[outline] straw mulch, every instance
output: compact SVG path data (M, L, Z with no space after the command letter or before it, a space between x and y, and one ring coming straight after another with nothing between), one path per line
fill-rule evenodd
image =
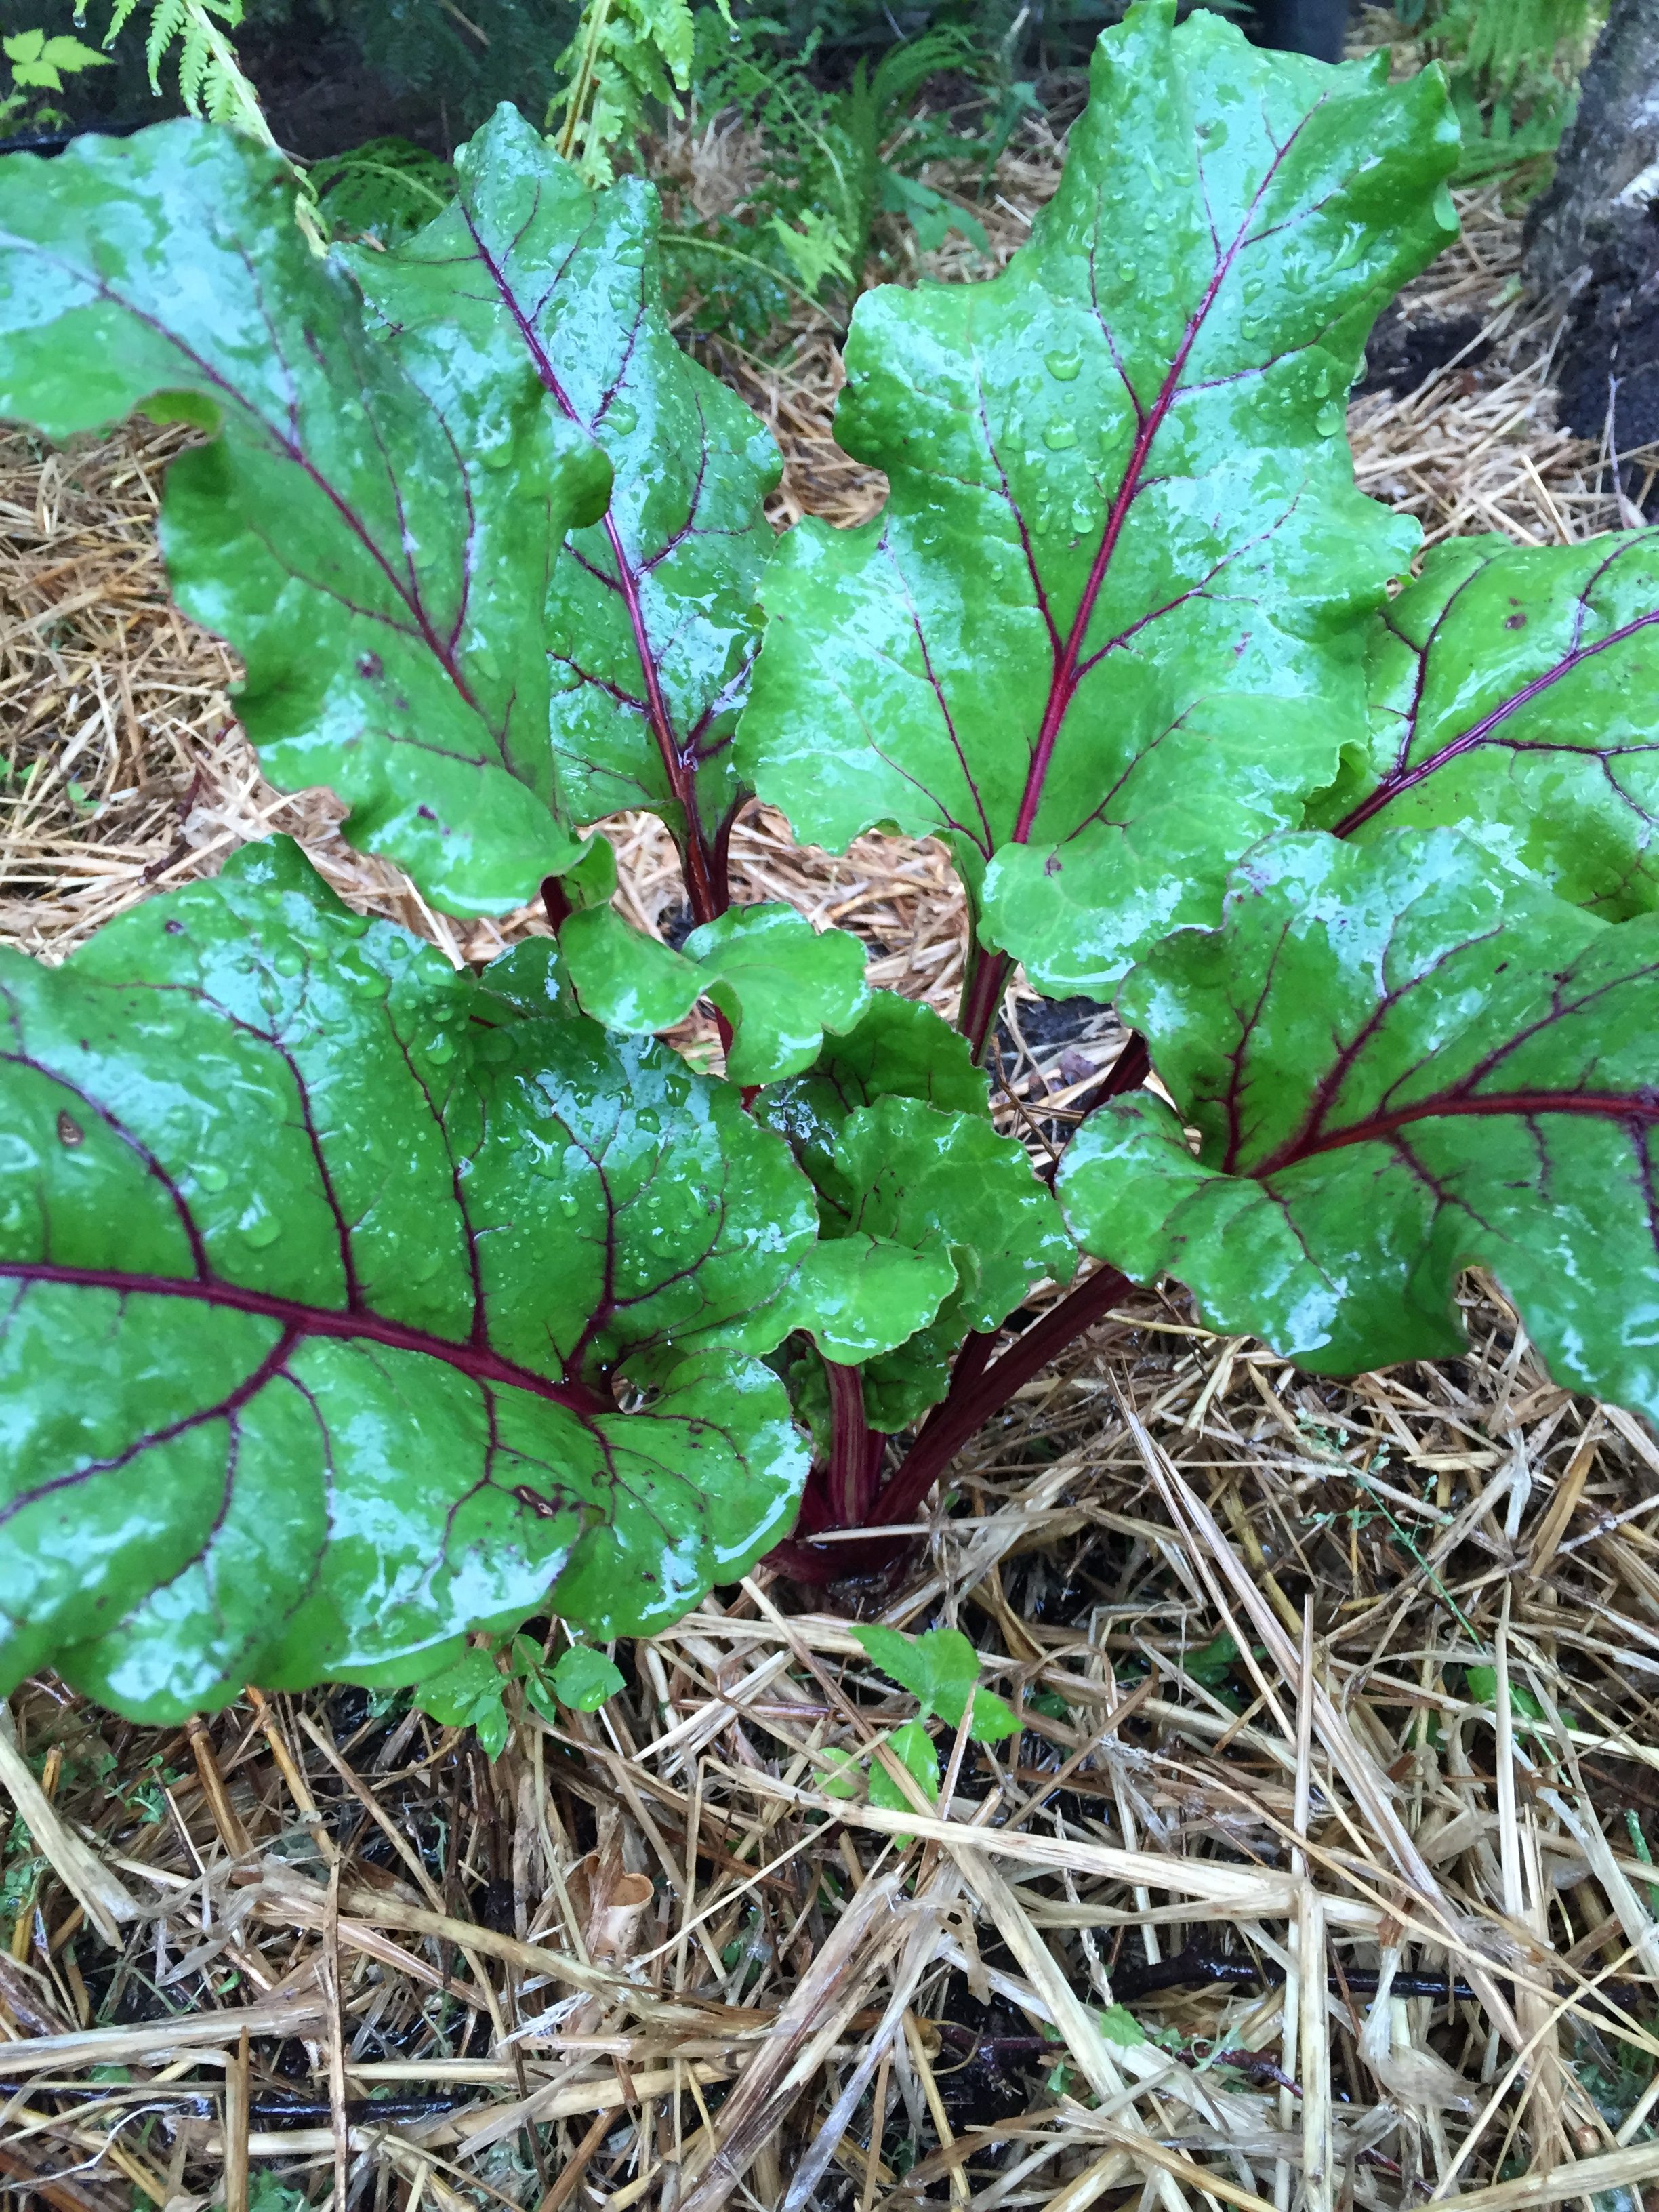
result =
M947 1739L941 1804L898 1814L821 1787L842 1758L903 1775L884 1740L915 1708L866 1662L838 1607L758 1573L655 1639L619 1648L626 1692L554 1728L518 1703L501 1756L385 1695L259 1696L175 1732L116 1722L46 1677L14 1698L0 1758L0 2189L65 2212L349 2203L369 2210L921 2207L1410 2208L1431 2196L1482 2212L1581 2198L1629 2212L1659 2177L1655 1826L1659 1811L1659 1449L1638 1422L1553 1387L1503 1303L1474 1285L1467 1359L1330 1384L1196 1327L1179 1297L1140 1296L963 1454L898 1586L845 1597L906 1628L960 1624L1025 1730L993 1748ZM343 845L327 799L271 792L230 720L226 655L170 611L151 538L159 480L177 435L137 432L66 457L9 441L0 479L6 806L0 927L11 944L55 958L146 891L211 869L239 839L290 830L341 890L477 959L505 933L441 921L405 884ZM1352 419L1362 482L1443 532L1494 527L1529 543L1587 534L1620 519L1592 451L1551 428L1548 327L1512 290L1517 229L1487 192L1411 311L1477 310L1486 342L1415 395L1362 399ZM961 976L963 918L938 848L872 836L842 860L794 851L776 819L753 813L736 841L742 884L865 933L879 981L947 1006ZM854 520L880 492L830 441L831 335L804 329L780 368L721 363L776 428L790 463L779 510ZM1116 1042L1104 1016L1046 1044L1029 999L1008 1009L1008 1121L1052 1136ZM619 827L627 902L647 925L672 920L680 892L661 836L643 819ZM1054 171L1040 149L1005 167L998 243L1017 237Z

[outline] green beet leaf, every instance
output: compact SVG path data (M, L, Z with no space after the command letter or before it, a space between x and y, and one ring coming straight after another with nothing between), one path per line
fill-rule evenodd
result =
M1312 834L1273 839L1240 867L1218 929L1181 931L1152 950L1119 994L1124 1018L1145 1032L1176 1110L1147 1094L1109 1103L1086 1121L1066 1154L1060 1184L1068 1216L1085 1246L1143 1282L1167 1270L1190 1285L1212 1327L1255 1334L1317 1371L1345 1373L1402 1359L1452 1355L1465 1344L1454 1294L1461 1269L1480 1264L1497 1277L1559 1382L1659 1415L1659 1257L1652 1190L1659 1155L1659 915L1611 925L1516 876L1474 842L1448 832L1395 831L1362 848Z
M329 1678L405 1682L460 1661L462 1632L507 1626L545 1605L603 1638L650 1630L754 1560L787 1528L806 1463L781 1382L760 1360L789 1326L782 1294L814 1231L812 1194L781 1141L744 1114L735 1089L698 1077L658 1042L614 1038L573 1012L536 1012L530 971L548 942L517 947L504 993L391 926L350 914L285 841L245 848L220 876L131 911L52 972L14 954L0 956L5 1178L0 1200L0 1390L9 1443L0 1478L0 1692L47 1663L118 1711L161 1720L225 1699L247 1680L292 1687Z
M965 1113L989 1120L989 1084L965 1039L924 1003L877 989L857 1023L843 1035L827 1036L817 1059L804 1074L774 1085L755 1103L755 1112L785 1136L817 1188L845 1213L851 1201L846 1185L836 1175L834 1153L840 1133L851 1113L884 1097L911 1097L945 1111Z
M609 903L582 906L560 926L559 957L583 1012L617 1033L649 1034L672 1028L688 1015L702 994L706 981L696 965L668 945L635 929Z
M1437 70L1391 88L1383 58L1340 70L1256 49L1207 9L1173 29L1173 7L1155 0L1103 35L1060 191L1006 270L994 281L866 293L854 318L836 434L849 454L886 471L892 489L884 514L853 531L807 520L786 538L763 586L770 623L738 743L748 775L805 839L837 849L874 823L946 836L977 902L981 939L1017 956L1042 991L1105 995L1141 948L1176 922L1214 919L1229 864L1264 831L1296 823L1364 727L1363 625L1413 551L1416 527L1358 495L1343 431L1345 396L1379 307L1444 245L1455 223L1444 185L1459 141Z
M1043 1277L1068 1280L1077 1256L1055 1201L1036 1180L1023 1147L971 1114L942 1112L919 1101L891 1096L848 1115L836 1139L832 1183L837 1197L821 1199L821 1241L800 1264L793 1293L795 1325L808 1329L825 1357L851 1365L896 1351L931 1322L957 1343L969 1328L994 1328Z
M219 434L173 465L163 515L163 543L179 604L235 647L247 669L237 709L273 781L289 790L327 781L349 805L351 839L406 867L432 901L454 913L508 911L574 857L549 743L548 595L567 526L603 512L611 471L599 447L551 405L525 349L494 362L487 382L368 322L359 290L337 260L318 261L292 222L292 177L282 161L231 131L180 119L121 140L83 138L57 161L19 155L0 161L0 411L60 438L118 422L140 407L206 423Z
M1659 691L1659 532L1602 537L1581 545L1518 548L1494 537L1454 541L1435 550L1419 580L1377 618L1371 654L1372 733L1310 819L1363 843L1396 828L1460 827L1567 897L1615 920L1659 908L1659 747L1650 704Z
M427 336L434 363L488 392L531 370L560 419L591 437L613 463L616 485L607 514L573 534L556 558L546 605L554 772L565 817L581 823L641 805L664 814L684 846L694 911L716 912L713 853L740 799L731 742L759 634L755 589L775 540L763 507L781 470L772 437L731 391L678 346L661 304L656 191L635 179L595 195L513 107L504 105L457 158L458 202L398 254L351 257L361 283L395 330Z
M826 1031L845 1031L856 1024L870 1006L863 947L852 933L836 929L817 933L805 917L784 904L769 903L730 909L690 933L680 953L632 928L611 907L587 906L569 916L561 929L560 946L570 982L584 1011L611 1029L635 1034L672 1029L704 995L728 1018L733 1034L726 1073L738 1085L758 1085L799 1074L817 1058Z
M957 1266L942 1243L917 1249L894 1239L854 1231L839 1238L821 1241L805 1256L796 1278L800 1320L825 1358L842 1364L859 1364L897 1348L931 1323L957 1284Z

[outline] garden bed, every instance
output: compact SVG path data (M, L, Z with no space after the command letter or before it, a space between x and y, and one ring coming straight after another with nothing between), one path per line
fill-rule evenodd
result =
M1485 2211L1587 2195L1632 2208L1659 2166L1646 2119L1659 1947L1646 1862L1659 1813L1659 1449L1638 1422L1551 1385L1503 1302L1471 1285L1468 1358L1329 1384L1197 1327L1182 1300L1139 1295L961 1456L902 1583L810 1601L763 1571L658 1638L620 1649L628 1687L592 1716L519 1714L500 1758L391 1698L350 1690L245 1699L181 1731L135 1728L40 1680L13 1698L0 1833L0 2182L63 2208L319 2203L626 2207L1182 2204L1408 2206L1431 2191ZM6 777L0 935L51 960L137 898L213 869L238 842L290 832L341 893L478 961L543 919L457 925L340 839L331 799L272 792L234 725L227 654L170 609L153 541L161 478L180 433L136 432L62 455L10 437L0 454ZM1465 201L1466 234L1407 302L1407 335L1466 316L1471 332L1425 383L1358 399L1351 420L1361 486L1441 535L1489 528L1532 544L1583 537L1631 517L1601 486L1600 454L1553 428L1550 328L1517 292L1518 228L1492 188ZM1004 1746L961 1747L937 1822L822 1796L821 1775L910 1711L867 1662L847 1626L857 1610L909 1629L959 1623L1027 1725ZM961 981L965 921L940 848L872 835L842 858L799 854L757 808L732 842L739 896L782 896L867 938L875 981L948 1006ZM776 516L861 520L882 489L833 446L834 331L805 324L773 368L714 346L708 356L774 426L787 459ZM1005 1018L1000 1118L1038 1146L1057 1144L1117 1043L1110 1017L1084 1008L1056 1023L1018 994ZM618 833L633 918L672 931L680 896L667 839L643 816ZM1040 147L1002 167L987 222L1000 252L1018 242L1054 173Z

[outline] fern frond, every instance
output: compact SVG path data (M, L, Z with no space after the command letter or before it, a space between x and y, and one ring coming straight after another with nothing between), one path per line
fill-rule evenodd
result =
M793 226L779 214L772 216L769 228L778 240L809 294L815 296L830 276L850 284L855 276L850 257L850 242L832 216L823 210L804 208Z
M137 5L137 0L114 0L110 25L103 41L105 51L108 49L135 11Z
M254 87L240 68L230 36L243 22L243 0L152 0L145 50L152 88L160 94L161 63L176 46L179 93L188 112L233 128L279 153ZM282 156L298 185L295 219L315 252L325 251L324 235L310 181ZM137 10L137 0L112 0L111 27L103 43L106 48Z
M556 146L562 157L574 161L588 182L600 185L612 180L617 151L640 135L649 103L656 101L678 112L679 97L691 88L696 22L689 0L588 0L575 36L558 63L569 79L562 101L556 98L549 112L561 111ZM718 0L721 14L730 23L729 0Z
M145 51L152 90L159 94L161 90L160 72L161 62L168 48L185 28L185 0L156 0L151 16Z

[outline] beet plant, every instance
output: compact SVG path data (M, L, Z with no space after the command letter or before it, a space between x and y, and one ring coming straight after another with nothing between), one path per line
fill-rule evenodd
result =
M125 915L58 968L3 961L0 1688L44 1664L129 1715L162 1719L264 1686L429 1680L542 1610L594 1640L652 1631L768 1554L805 1581L891 1560L900 1540L812 1540L909 1520L972 1431L1136 1281L1175 1275L1212 1322L1328 1373L1455 1351L1461 1270L1490 1268L1561 1381L1659 1413L1659 866L1653 848L1659 539L1642 531L1559 549L1442 546L1409 581L1419 533L1355 490L1343 408L1376 313L1450 238L1457 138L1442 81L1257 52L1216 15L1146 4L1102 38L1057 198L994 280L868 294L853 321L837 434L891 483L883 514L856 530L768 526L779 458L760 422L676 344L660 305L653 194L635 180L594 194L507 108L459 155L454 204L396 251L313 250L273 156L195 121L0 166L0 411L59 440L142 412L210 433L172 465L161 527L178 601L242 656L240 717L276 784L332 786L356 845L392 860L446 913L504 915L539 897L552 925L477 973L343 905L280 838ZM730 902L727 841L753 793L832 849L875 824L945 839L965 885L974 939L959 1026L867 982L859 942L779 905ZM1016 964L1041 993L1115 998L1132 1036L1049 1187L991 1121L983 1060ZM605 817L654 809L678 843L694 928L676 951L622 919ZM725 1075L699 1073L659 1036L703 1000L722 1025ZM1042 1319L1006 1327L1045 1283Z

